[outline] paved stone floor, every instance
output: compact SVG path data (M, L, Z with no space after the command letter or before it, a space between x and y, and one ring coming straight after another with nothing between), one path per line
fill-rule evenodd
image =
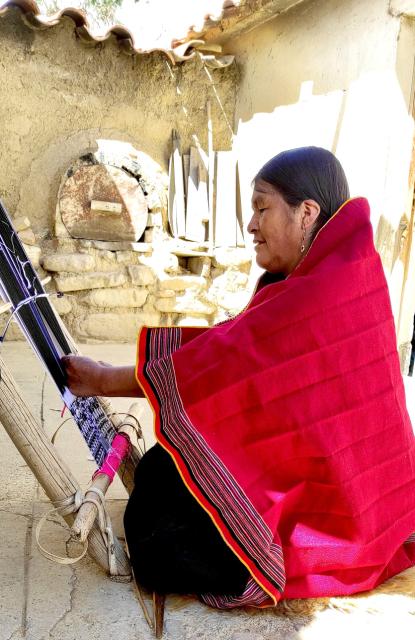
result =
M0 640L51 640L148 640L153 637L144 619L132 584L113 583L91 560L85 559L76 565L62 566L47 560L38 552L34 538L34 526L39 515L50 509L50 503L0 425L0 632ZM283 610L221 612L210 609L192 598L169 597L167 601L164 639L169 640L208 640L309 640L359 638L389 638L393 636L400 640L412 640L415 636L415 594L410 587L409 593L396 593L380 601L380 596L370 599L370 607L356 604L316 611L311 615L285 615ZM26 343L5 343L1 352L33 411L50 436L61 421L59 412L63 406L53 385ZM55 445L85 490L95 466L72 421L68 421L59 434ZM88 345L82 349L85 354L114 363L132 363L134 359L134 345ZM125 491L119 481L115 481L109 492L109 505L116 531L122 537L122 515L126 499ZM67 533L62 525L50 523L44 532L43 543L56 552L63 552ZM153 442L150 410L143 399L144 411L143 423L147 446ZM406 379L411 415L415 417L415 380ZM115 402L117 410L127 410L130 399L120 399Z

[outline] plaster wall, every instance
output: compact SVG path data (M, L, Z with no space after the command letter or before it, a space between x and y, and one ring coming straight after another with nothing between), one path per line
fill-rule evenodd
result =
M174 67L161 52L130 57L124 54L115 40L86 46L77 40L73 22L67 17L54 27L39 32L26 27L17 9L0 20L0 120L2 131L0 155L0 196L15 221L22 224L20 236L41 278L49 278L48 289L65 291L65 298L51 299L76 340L87 341L134 341L140 325L190 324L207 326L243 304L250 259L237 250L233 256L193 259L179 258L170 250L169 239L161 224L166 208L146 198L150 212L143 242L131 249L96 248L89 240L75 242L57 223L56 209L59 187L68 169L84 154L125 152L127 160L140 159L140 167L156 178L157 187L166 197L172 128L179 132L182 153L198 143L207 151L207 99L211 102L215 149L231 149L233 135L230 124L234 118L235 88L238 76L236 64L221 70L207 70L199 58ZM9 339L21 338L20 331L12 324L7 334Z
M352 195L364 195L370 200L376 241L389 283L396 321L399 325L405 270L404 232L411 216L411 204L408 200L408 180L412 149L413 123L411 110L414 49L415 40L411 24L389 13L389 0L313 0L303 3L228 44L227 51L236 55L241 68L241 79L236 102L236 145L239 159L244 219L249 220L251 181L263 163L283 149L309 145L323 146L334 152L342 162L349 180ZM415 296L399 329L399 344L407 343L411 336Z
M28 215L35 233L40 237L45 236L52 228L60 179L71 163L84 152L97 150L97 139L118 140L130 143L137 149L147 154L166 172L171 145L171 132L174 127L179 131L183 148L187 150L196 135L203 148L207 147L206 100L211 97L216 149L228 149L232 141L228 122L233 120L236 67L232 66L223 70L210 70L210 78L198 59L173 68L162 53L155 53L130 57L124 54L114 40L88 47L77 41L73 22L67 17L58 26L39 32L26 27L17 10L0 19L0 119L2 130L2 147L0 153L0 196L13 215Z

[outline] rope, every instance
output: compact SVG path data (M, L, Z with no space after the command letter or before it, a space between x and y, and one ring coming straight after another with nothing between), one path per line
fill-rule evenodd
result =
M89 487L86 497L79 489L75 494L61 500L55 502L56 506L41 517L35 529L36 544L41 554L48 559L58 564L65 565L69 565L74 564L81 560L86 554L88 549L88 539L83 544L83 549L80 555L73 558L60 556L45 549L40 542L40 537L41 531L45 523L51 515L58 513L62 516L69 515L77 512L84 503L93 503L97 510L98 520L98 526L104 541L107 550L109 570L110 575L115 577L119 575L115 551L115 538L110 518L105 503L105 497L101 490L95 487ZM73 541L80 543L76 536L71 535L68 542ZM97 497L90 495L91 493L96 494Z
M58 298L64 296L60 291L55 293L41 293L30 296L19 303L14 308L6 323L5 329L0 337L0 343L4 342L6 335L8 329L13 318L15 314L19 312L22 307L27 304L40 298L47 298L55 294Z
M44 524L50 516L56 513L60 513L61 516L69 515L78 511L83 502L84 498L83 493L79 490L74 494L61 500L55 501L56 507L44 514L40 519L36 527L35 532L37 546L42 555L53 562L63 565L70 565L75 563L82 559L87 552L88 546L88 540L85 541L83 550L81 554L75 558L63 557L54 554L43 547L40 542L40 536L41 530Z

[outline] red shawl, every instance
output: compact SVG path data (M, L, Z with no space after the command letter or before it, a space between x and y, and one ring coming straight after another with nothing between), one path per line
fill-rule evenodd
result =
M210 329L143 329L139 335L137 376L154 410L156 439L170 453L188 489L209 514L228 545L249 570L252 576L243 595L235 599L202 594L205 601L219 607L274 604L281 598L346 595L372 588L415 563L415 463L415 441L407 410L396 345L395 330L386 281L379 256L374 248L368 203L363 198L348 201L321 230L304 259L287 279L260 288L245 311L233 319Z

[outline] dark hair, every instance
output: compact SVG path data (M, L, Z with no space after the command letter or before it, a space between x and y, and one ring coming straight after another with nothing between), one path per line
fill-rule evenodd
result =
M322 148L310 146L293 149L281 152L266 163L255 177L255 181L261 179L274 187L289 205L297 207L305 200L310 199L314 200L320 205L321 211L312 232L312 240L318 231L350 196L347 180L341 164L331 152Z

